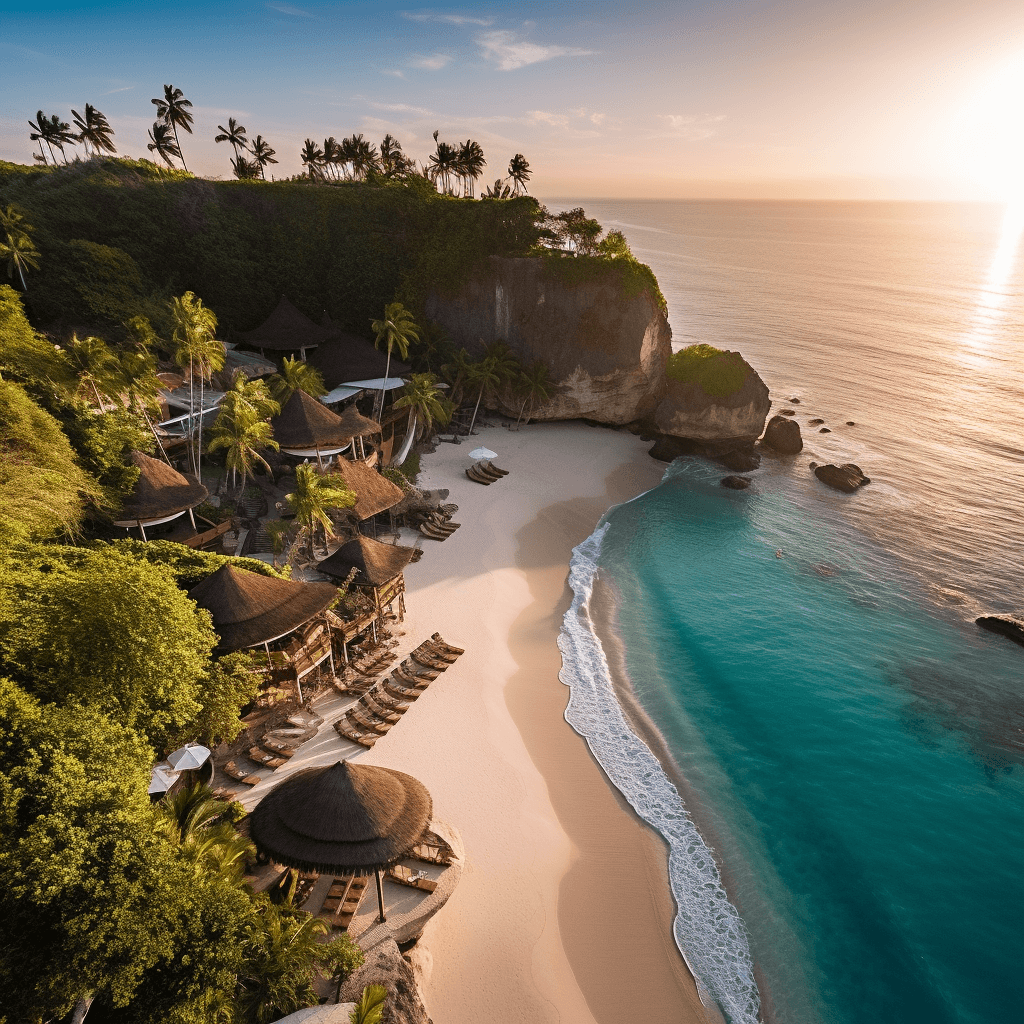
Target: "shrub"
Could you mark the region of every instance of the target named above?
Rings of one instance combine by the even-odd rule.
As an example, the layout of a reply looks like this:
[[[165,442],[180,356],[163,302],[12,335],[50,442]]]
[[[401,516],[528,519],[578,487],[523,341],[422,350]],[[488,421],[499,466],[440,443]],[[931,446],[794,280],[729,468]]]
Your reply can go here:
[[[740,353],[724,351],[706,344],[700,344],[687,347],[670,356],[666,368],[666,375],[669,379],[683,383],[697,383],[709,397],[725,398],[733,394],[743,386],[747,373],[747,367]]]

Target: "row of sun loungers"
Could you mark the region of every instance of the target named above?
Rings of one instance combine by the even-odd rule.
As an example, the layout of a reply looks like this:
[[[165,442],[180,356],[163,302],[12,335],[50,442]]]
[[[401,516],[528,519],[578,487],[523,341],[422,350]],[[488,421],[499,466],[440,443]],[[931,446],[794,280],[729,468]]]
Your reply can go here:
[[[451,522],[452,516],[459,506],[453,505],[442,505],[427,515],[419,525],[419,533],[428,538],[443,541],[453,534],[462,524]]]
[[[476,482],[483,484],[488,485],[508,475],[508,471],[500,469],[487,461],[482,461],[476,463],[465,471],[468,478]]]
[[[398,722],[412,703],[440,673],[448,668],[464,651],[445,643],[438,633],[415,649],[406,660],[392,671],[391,675],[369,687],[334,725],[340,735],[369,749]]]
[[[369,879],[365,876],[348,875],[335,877],[319,914],[332,927],[343,931],[348,928],[367,890]]]
[[[250,747],[247,756],[256,765],[274,770],[284,765],[303,743],[317,734],[319,725],[323,723],[323,718],[303,709],[289,717],[285,726],[266,733],[257,745]],[[260,776],[230,760],[222,768],[229,777],[246,785],[254,786],[262,780]]]

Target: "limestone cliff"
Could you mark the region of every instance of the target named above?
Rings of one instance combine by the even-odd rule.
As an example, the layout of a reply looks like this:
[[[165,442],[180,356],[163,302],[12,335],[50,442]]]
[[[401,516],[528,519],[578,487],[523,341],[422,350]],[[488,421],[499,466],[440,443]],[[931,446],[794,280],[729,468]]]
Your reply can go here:
[[[485,269],[475,274],[454,296],[431,295],[426,304],[426,315],[443,326],[455,344],[463,346],[476,356],[486,343],[504,339],[526,365],[535,360],[544,361],[558,387],[551,399],[534,407],[532,418],[546,420],[589,418],[617,426],[648,416],[657,404],[664,384],[664,368],[670,352],[671,329],[656,297],[649,289],[628,295],[614,269],[594,279],[569,282],[544,259],[490,257]],[[519,414],[518,402],[495,395],[491,400],[509,415]]]

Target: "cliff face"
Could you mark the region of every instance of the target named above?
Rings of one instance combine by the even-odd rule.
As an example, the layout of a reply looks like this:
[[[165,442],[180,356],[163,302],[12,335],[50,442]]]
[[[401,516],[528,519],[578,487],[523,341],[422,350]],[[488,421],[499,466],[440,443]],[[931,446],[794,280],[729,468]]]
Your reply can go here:
[[[696,442],[712,450],[749,446],[761,435],[771,403],[767,387],[753,368],[745,363],[747,372],[741,387],[730,395],[723,397],[709,397],[698,383],[666,380],[663,395],[654,413],[654,422],[658,432]]]
[[[664,368],[670,352],[671,329],[654,296],[648,291],[628,296],[613,273],[598,280],[569,283],[559,279],[541,259],[490,257],[484,271],[475,274],[454,296],[430,295],[425,313],[443,326],[453,341],[477,355],[485,344],[503,339],[526,365],[537,359],[546,363],[558,389],[551,399],[534,407],[532,418],[546,420],[589,418],[620,426],[650,414],[657,404],[664,382]],[[497,397],[498,406],[507,414],[518,415],[518,402]]]

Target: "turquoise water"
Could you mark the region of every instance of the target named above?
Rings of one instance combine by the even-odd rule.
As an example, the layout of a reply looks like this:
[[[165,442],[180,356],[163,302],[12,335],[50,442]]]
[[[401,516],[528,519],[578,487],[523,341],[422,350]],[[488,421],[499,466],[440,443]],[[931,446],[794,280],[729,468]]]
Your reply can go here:
[[[837,518],[820,516],[813,493],[800,493],[785,472],[767,472],[749,492],[732,492],[718,486],[721,472],[696,460],[674,464],[660,487],[610,513],[598,560],[621,594],[620,623],[636,694],[664,735],[686,780],[682,799],[719,864],[728,894],[746,927],[764,1018],[803,1024],[878,1021],[894,1024],[1019,1021],[1022,941],[1024,820],[1024,719],[1020,711],[1022,651],[932,608],[897,559]]]

